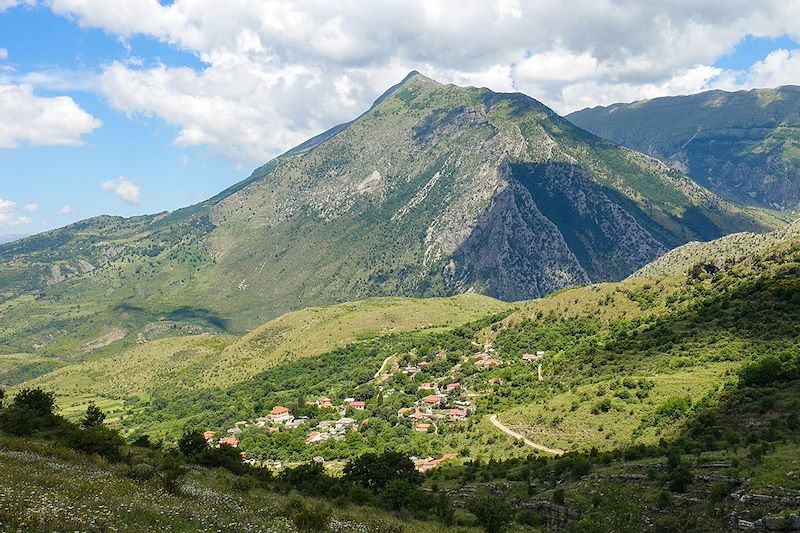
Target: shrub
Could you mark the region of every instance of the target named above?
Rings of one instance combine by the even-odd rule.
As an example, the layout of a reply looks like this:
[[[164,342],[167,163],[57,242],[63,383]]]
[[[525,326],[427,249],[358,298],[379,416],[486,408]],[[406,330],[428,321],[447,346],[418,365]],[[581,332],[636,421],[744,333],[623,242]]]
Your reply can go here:
[[[289,500],[285,507],[285,514],[294,524],[298,530],[305,532],[314,533],[324,531],[327,529],[332,512],[330,506],[321,502],[316,502],[312,505],[309,505],[300,498],[295,497]]]
[[[80,425],[83,428],[90,428],[102,425],[106,417],[102,410],[93,402],[89,402],[84,418],[81,420]]]
[[[404,481],[412,485],[419,485],[422,480],[421,475],[416,471],[413,463],[409,458],[402,454],[390,451],[380,455],[369,453],[363,455],[349,463],[344,469],[344,478],[348,481],[362,486],[376,492],[382,491],[391,481]]]
[[[111,429],[103,426],[93,426],[84,429],[78,428],[72,432],[67,439],[69,446],[78,451],[88,454],[96,454],[113,461],[118,461],[121,457],[121,448],[124,443],[124,441],[117,431]]]
[[[740,370],[739,375],[741,384],[745,386],[756,387],[764,387],[780,380],[783,376],[783,366],[780,360],[774,356],[768,356],[754,362],[746,365]]]
[[[504,531],[509,525],[513,517],[512,511],[509,505],[503,498],[484,493],[475,496],[470,502],[468,509],[477,519],[479,524],[489,533],[495,533]]]
[[[18,392],[13,399],[11,407],[16,408],[25,409],[34,416],[41,417],[53,416],[56,402],[54,393],[44,391],[40,388],[30,389],[25,388]]]
[[[189,457],[197,456],[198,455],[209,448],[202,434],[199,430],[188,430],[183,433],[178,442],[178,448],[184,456]]]

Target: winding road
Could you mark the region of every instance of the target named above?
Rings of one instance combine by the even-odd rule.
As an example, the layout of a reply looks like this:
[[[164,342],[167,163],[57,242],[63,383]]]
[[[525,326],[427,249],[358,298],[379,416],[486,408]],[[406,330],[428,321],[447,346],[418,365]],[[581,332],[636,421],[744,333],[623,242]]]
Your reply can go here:
[[[489,417],[490,422],[498,429],[509,436],[516,439],[522,440],[524,444],[537,450],[550,455],[560,456],[565,453],[563,450],[550,448],[532,441],[515,431],[509,428],[497,420],[497,415],[495,413]]]

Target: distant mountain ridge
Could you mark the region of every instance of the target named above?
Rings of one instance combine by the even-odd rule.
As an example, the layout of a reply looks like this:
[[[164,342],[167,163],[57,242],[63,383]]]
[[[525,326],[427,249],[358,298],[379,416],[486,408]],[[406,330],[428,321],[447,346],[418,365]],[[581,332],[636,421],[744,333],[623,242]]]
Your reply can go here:
[[[126,219],[98,217],[0,247],[0,289],[6,306],[3,321],[11,325],[0,331],[0,346],[21,351],[48,350],[57,353],[85,353],[86,345],[108,337],[108,327],[125,328],[123,342],[132,342],[145,331],[193,328],[245,332],[288,310],[377,296],[444,296],[473,291],[508,300],[530,299],[573,285],[623,278],[669,249],[692,240],[707,240],[736,231],[764,231],[775,225],[724,201],[661,162],[583,131],[529,96],[440,84],[414,71],[354,121],[332,129],[258,168],[248,179],[201,204],[170,213]]]
[[[717,90],[686,96],[665,97],[629,103],[586,109],[567,115],[567,119],[590,132],[628,147],[659,158],[711,190],[732,201],[781,209],[797,209],[800,205],[800,86],[784,86],[779,88],[732,92]]]

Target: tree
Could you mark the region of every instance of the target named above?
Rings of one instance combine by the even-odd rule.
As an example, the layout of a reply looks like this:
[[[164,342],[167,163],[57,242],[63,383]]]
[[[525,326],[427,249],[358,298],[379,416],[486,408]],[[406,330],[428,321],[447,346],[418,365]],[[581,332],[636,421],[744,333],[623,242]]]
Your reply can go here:
[[[404,481],[412,485],[419,485],[422,480],[421,475],[416,470],[412,461],[402,454],[390,451],[379,455],[372,453],[365,454],[351,461],[344,469],[344,478],[349,481],[369,489],[374,492],[381,492],[391,481]]]
[[[186,430],[178,441],[178,448],[184,456],[190,457],[198,455],[209,447],[203,437],[202,433],[198,430]]]
[[[89,402],[84,418],[80,422],[81,427],[85,429],[93,427],[103,426],[102,425],[106,417],[105,413],[93,402]]]
[[[56,402],[54,393],[44,391],[40,388],[30,389],[25,388],[19,391],[15,396],[12,402],[12,407],[17,408],[24,409],[30,412],[33,416],[44,417],[50,416],[54,414],[55,406]]]
[[[470,501],[468,509],[471,513],[475,515],[480,525],[489,533],[496,533],[504,531],[508,526],[513,518],[512,509],[504,499],[487,493],[483,493],[476,496]]]

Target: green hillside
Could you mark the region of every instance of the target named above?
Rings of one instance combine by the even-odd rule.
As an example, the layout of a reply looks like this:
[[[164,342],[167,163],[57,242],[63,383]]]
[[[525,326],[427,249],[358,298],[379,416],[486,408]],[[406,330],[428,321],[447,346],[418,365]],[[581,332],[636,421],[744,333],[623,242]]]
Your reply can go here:
[[[112,415],[122,414],[125,400],[138,399],[147,400],[154,389],[185,393],[207,388],[227,388],[246,381],[272,367],[298,359],[317,356],[347,344],[411,330],[422,331],[454,327],[487,315],[509,309],[509,305],[481,295],[463,295],[451,298],[422,300],[395,298],[372,299],[322,308],[312,308],[282,316],[241,337],[206,334],[166,338],[138,344],[115,355],[64,366],[57,360],[41,358],[29,361],[24,356],[1,356],[0,361],[9,366],[7,376],[22,365],[49,362],[55,371],[27,383],[55,391],[66,415],[82,412],[89,401],[98,402]]]
[[[764,231],[782,223],[768,214],[744,212],[650,158],[586,133],[527,96],[440,84],[413,72],[362,116],[308,142],[258,168],[248,179],[207,201],[179,211],[129,219],[100,217],[0,246],[0,350],[5,353],[28,353],[76,361],[117,353],[143,342],[170,336],[205,333],[241,335],[286,312],[377,296],[438,297],[473,291],[510,301],[538,297],[572,285],[621,279],[669,249],[692,240],[706,240],[737,231]]]
[[[275,424],[241,426],[236,438],[249,460],[282,474],[243,481],[198,469],[178,495],[161,499],[191,507],[202,501],[198,483],[215,491],[241,490],[240,510],[246,513],[252,497],[277,498],[272,491],[296,490],[309,496],[383,507],[403,500],[406,520],[423,518],[429,522],[399,522],[407,531],[468,528],[479,524],[483,499],[491,497],[491,508],[505,509],[514,530],[639,531],[648,524],[660,531],[721,531],[733,519],[781,526],[800,514],[798,397],[800,382],[800,242],[791,226],[726,256],[717,270],[675,268],[673,275],[638,275],[624,281],[569,289],[510,308],[477,295],[430,302],[434,314],[441,317],[444,309],[461,309],[459,321],[446,311],[440,325],[421,315],[427,301],[378,300],[289,315],[238,340],[220,335],[167,339],[142,345],[123,356],[66,367],[32,383],[61,393],[63,413],[77,421],[91,398],[109,414],[108,427],[120,429],[131,441],[148,435],[169,449],[186,430],[213,431],[218,437],[237,424],[267,414],[274,405],[287,405],[296,416],[306,416],[295,429]],[[414,488],[373,496],[349,489],[341,468],[363,455],[392,453],[405,457],[454,457],[425,474],[421,482],[426,494],[445,494],[444,505],[457,509],[454,516],[431,510],[432,499],[409,500]],[[38,488],[54,453],[65,465],[48,495],[73,499],[70,480],[85,470],[82,456],[49,448],[21,455],[2,450],[30,450],[30,442],[10,439],[0,443],[0,462]],[[142,485],[130,465],[158,462],[135,454],[106,475],[107,498],[149,499],[163,473]],[[462,420],[438,420],[423,431],[399,409],[423,404],[431,382],[445,396],[443,410],[471,403]],[[308,445],[307,438],[318,424],[339,419],[344,413],[306,404],[325,395],[338,407],[348,396],[365,402],[363,412],[343,406],[352,426],[342,438]],[[234,345],[238,357],[257,352],[238,377],[234,359],[228,367],[231,378],[208,382],[202,376]],[[270,346],[277,325],[286,319],[298,331],[289,343],[307,347],[293,355]],[[331,476],[307,483],[309,471],[290,469],[322,458]],[[14,524],[26,515],[26,499],[18,494],[3,510]],[[414,317],[406,328],[376,327],[399,313],[404,302]],[[474,364],[476,351],[501,362],[483,369]],[[524,362],[521,354],[545,352],[540,362]],[[51,524],[75,523],[69,514],[53,518]],[[363,321],[369,326],[360,331],[339,325]],[[707,245],[709,249],[729,250],[725,240]],[[350,520],[363,520],[370,512],[356,509]],[[79,450],[87,443],[73,438],[66,443]],[[318,342],[341,330],[326,347]],[[196,520],[179,513],[169,520]],[[418,369],[413,378],[402,371],[411,367]],[[214,461],[189,455],[187,461]],[[446,391],[445,386],[456,381],[460,387]],[[307,334],[318,339],[302,345]]]
[[[715,90],[688,96],[666,97],[625,104],[591,108],[572,113],[566,118],[580,127],[625,146],[657,157],[689,176],[705,187],[734,202],[780,209],[798,209],[800,201],[800,87],[785,86],[780,88],[733,92]]]

